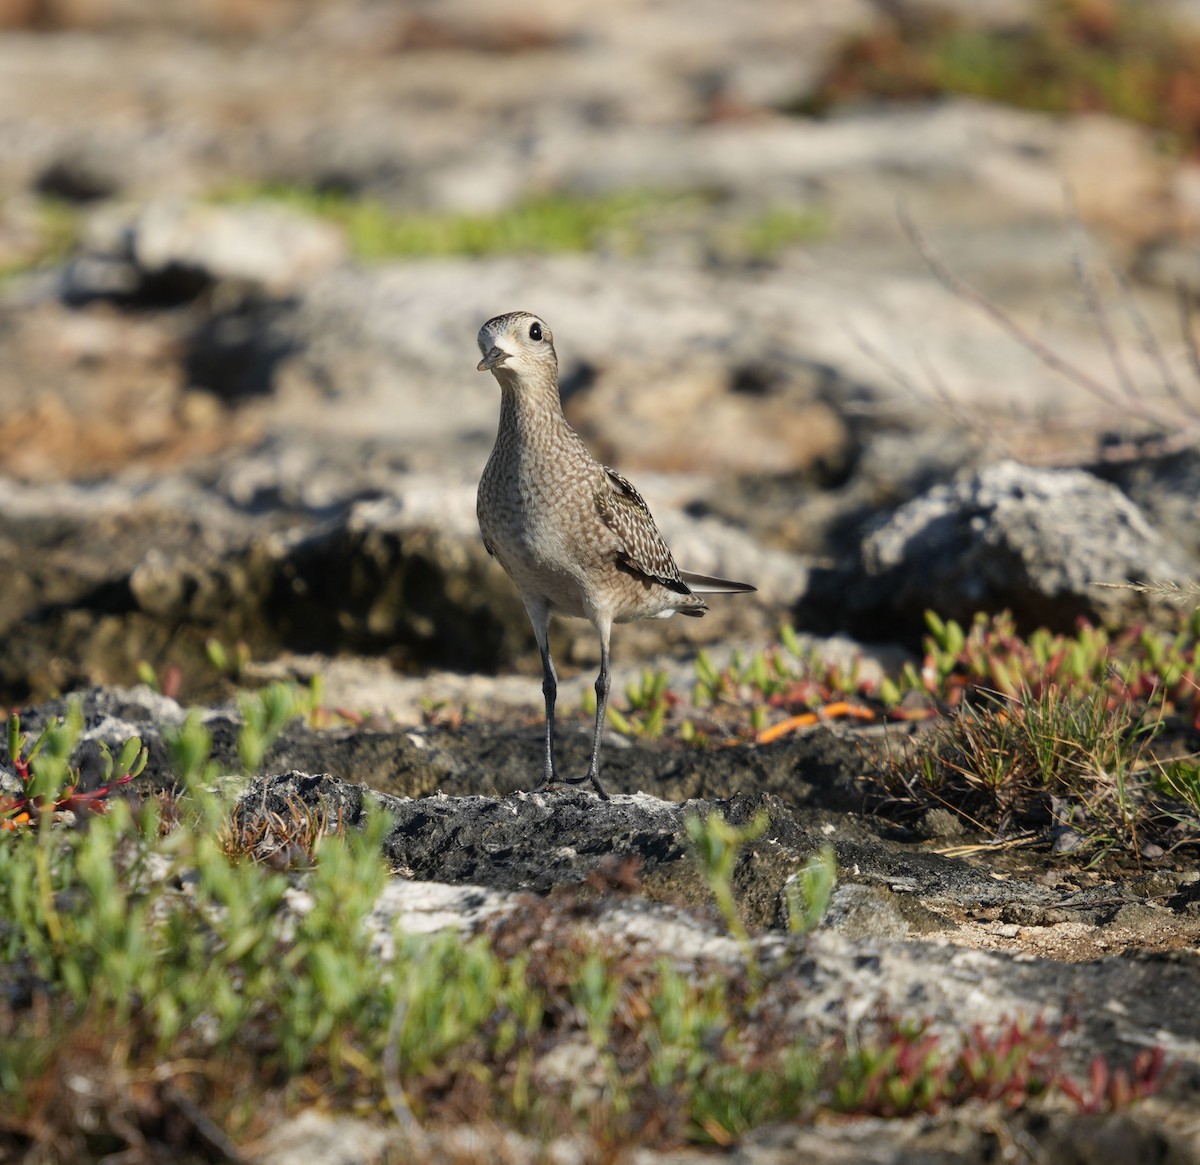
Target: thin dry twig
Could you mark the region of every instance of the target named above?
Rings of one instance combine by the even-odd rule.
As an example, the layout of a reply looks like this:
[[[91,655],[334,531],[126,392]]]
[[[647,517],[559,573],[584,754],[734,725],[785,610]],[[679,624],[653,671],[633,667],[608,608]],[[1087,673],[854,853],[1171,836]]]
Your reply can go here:
[[[1191,293],[1180,280],[1175,287],[1180,314],[1180,326],[1191,370],[1195,379],[1200,380],[1200,350],[1197,346],[1193,325],[1193,310]]]
[[[949,388],[923,344],[916,344],[915,353],[932,388],[935,400],[951,418],[974,434],[984,446],[996,450],[1001,456],[1014,457],[1013,448],[995,425],[985,423],[982,418],[974,414],[952,395]]]
[[[908,238],[931,272],[949,291],[978,309],[1047,367],[1063,376],[1092,396],[1124,414],[1131,414],[1170,432],[1186,430],[1196,436],[1200,419],[1190,411],[1164,410],[1145,400],[1136,390],[1116,391],[1103,381],[1063,357],[1050,346],[1033,335],[1007,312],[950,270],[914,223],[904,206],[898,206],[899,221]],[[1102,322],[1097,317],[1097,326],[1112,339],[1105,315]],[[1194,360],[1197,375],[1200,379],[1200,353]]]
[[[875,345],[853,324],[847,324],[846,329],[860,352],[875,363],[905,392],[922,404],[938,407],[960,427],[976,436],[984,445],[997,449],[1002,456],[1014,456],[1009,446],[992,425],[985,424],[983,419],[966,408],[954,398],[923,347],[917,346],[916,353],[931,387],[931,391],[927,391],[905,370]]]
[[[843,325],[850,337],[861,352],[875,363],[902,389],[919,400],[925,402],[926,398],[925,392],[902,367],[893,361],[875,345],[851,322],[847,322]]]
[[[1083,292],[1087,305],[1124,395],[1131,402],[1141,402],[1141,396],[1124,360],[1120,347],[1112,330],[1110,322],[1088,253],[1088,242],[1072,193],[1068,187],[1066,194],[1068,216],[1073,240],[1072,263],[1077,283]]]
[[[1139,305],[1128,278],[1115,262],[1109,261],[1109,270],[1121,294],[1121,303],[1137,334],[1142,351],[1156,366],[1163,387],[1168,395],[1188,416],[1195,417],[1197,413],[1195,406],[1185,397],[1172,371],[1161,346]]]

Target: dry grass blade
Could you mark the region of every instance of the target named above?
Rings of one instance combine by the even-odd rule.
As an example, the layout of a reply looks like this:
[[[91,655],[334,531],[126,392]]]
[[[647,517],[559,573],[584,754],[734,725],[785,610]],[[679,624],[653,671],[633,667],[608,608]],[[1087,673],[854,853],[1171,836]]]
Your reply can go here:
[[[958,845],[937,849],[932,852],[944,857],[964,857],[982,853],[1005,851],[1035,844],[1038,840],[1038,835],[1031,831],[1010,838],[993,840],[983,843]]]
[[[1137,593],[1181,603],[1190,600],[1200,599],[1200,581],[1179,582],[1168,580],[1147,580],[1149,581],[1127,582],[1093,581],[1088,585],[1099,588],[1131,590]]]

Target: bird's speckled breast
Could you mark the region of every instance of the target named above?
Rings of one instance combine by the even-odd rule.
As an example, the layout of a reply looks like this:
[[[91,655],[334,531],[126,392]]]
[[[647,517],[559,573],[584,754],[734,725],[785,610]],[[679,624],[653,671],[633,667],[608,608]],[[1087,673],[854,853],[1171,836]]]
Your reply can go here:
[[[615,536],[596,520],[594,497],[604,473],[568,426],[506,424],[502,421],[497,442],[480,481],[476,508],[483,537],[523,594],[538,593],[554,611],[567,615],[587,616],[597,575],[613,570],[618,544]]]
[[[503,385],[501,412],[496,443],[482,476],[477,496],[477,515],[484,539],[530,605],[542,602],[553,613],[594,619],[600,613],[617,622],[656,617],[684,608],[705,610],[702,599],[667,587],[628,566],[628,554],[634,549],[601,511],[611,509],[614,480],[592,456],[562,414],[554,381],[541,385]],[[649,543],[662,542],[647,511],[641,513],[633,531]]]

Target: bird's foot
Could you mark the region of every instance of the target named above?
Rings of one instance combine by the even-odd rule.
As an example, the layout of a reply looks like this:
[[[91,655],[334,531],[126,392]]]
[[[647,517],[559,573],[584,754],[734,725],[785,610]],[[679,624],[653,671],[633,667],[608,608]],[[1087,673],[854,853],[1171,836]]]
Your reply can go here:
[[[544,772],[539,782],[532,787],[531,792],[538,792],[550,789],[563,783],[556,770],[552,770]]]
[[[576,786],[590,782],[599,798],[603,800],[610,800],[609,796],[601,784],[596,774],[590,772],[583,777],[573,778],[563,778],[556,772],[546,772],[540,782],[532,788],[531,792],[550,792],[565,786]]]
[[[609,800],[610,798],[600,782],[596,773],[590,770],[585,776],[577,778],[571,778],[565,779],[564,783],[571,785],[579,785],[590,782],[600,800]]]

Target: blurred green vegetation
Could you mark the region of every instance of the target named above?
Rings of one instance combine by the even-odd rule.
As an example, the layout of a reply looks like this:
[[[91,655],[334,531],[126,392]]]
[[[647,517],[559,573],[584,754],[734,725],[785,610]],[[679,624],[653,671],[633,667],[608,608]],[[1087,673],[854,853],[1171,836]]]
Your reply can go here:
[[[960,94],[1048,112],[1105,112],[1166,131],[1182,149],[1194,149],[1200,141],[1200,39],[1175,27],[1163,6],[1138,0],[1042,0],[1031,20],[1007,30],[969,28],[947,15],[916,14],[849,42],[815,94],[792,107],[794,112],[821,113],[846,102],[866,98],[911,99]]]
[[[27,213],[22,214],[25,242],[6,254],[0,253],[0,280],[15,276],[62,262],[74,249],[78,243],[81,226],[81,217],[77,208],[65,200],[41,196]]]
[[[775,204],[756,209],[726,203],[712,191],[671,192],[635,189],[594,196],[558,194],[531,197],[490,215],[399,210],[381,199],[303,186],[274,184],[239,184],[215,194],[217,203],[269,202],[330,221],[344,229],[354,258],[365,264],[403,258],[464,257],[523,254],[608,253],[623,256],[644,254],[667,239],[688,239],[710,263],[773,263],[786,249],[826,237],[832,228],[829,214],[820,208]],[[0,251],[0,281],[64,262],[78,246],[85,214],[79,207],[64,200],[42,197],[19,209],[19,244]]]
[[[832,224],[827,212],[817,209],[798,209],[781,206],[776,206],[767,209],[744,225],[739,232],[738,243],[750,258],[760,262],[770,262],[789,246],[824,238],[830,233]]]
[[[651,217],[664,212],[687,209],[698,196],[629,191],[593,197],[550,195],[534,197],[492,214],[402,212],[377,199],[297,186],[271,184],[237,189],[224,197],[227,201],[266,200],[335,222],[345,229],[353,254],[363,262],[402,257],[472,256],[519,253],[544,254],[610,249],[619,253],[634,253],[642,248]]]
[[[821,238],[829,232],[829,216],[818,210],[774,205],[755,212],[737,214],[719,206],[719,197],[709,192],[620,191],[596,196],[556,194],[531,197],[490,215],[399,210],[378,199],[291,185],[269,184],[236,188],[220,196],[222,201],[269,201],[337,223],[346,231],[353,255],[363,263],[396,258],[609,252],[624,256],[645,252],[653,241],[673,234],[698,237],[708,253],[726,261],[769,262],[788,246]]]

